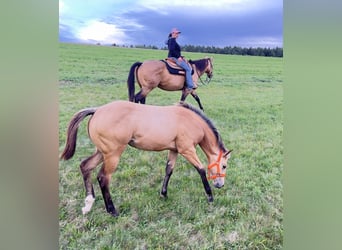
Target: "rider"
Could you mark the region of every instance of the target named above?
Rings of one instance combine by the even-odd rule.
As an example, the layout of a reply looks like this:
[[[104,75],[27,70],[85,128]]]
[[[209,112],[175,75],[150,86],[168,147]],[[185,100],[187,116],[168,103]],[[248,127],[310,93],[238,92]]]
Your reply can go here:
[[[181,32],[176,28],[172,28],[170,35],[169,33],[169,38],[167,42],[168,48],[168,58],[172,59],[175,63],[186,71],[186,85],[187,91],[191,91],[195,88],[193,83],[191,74],[192,70],[192,69],[181,55],[181,49],[179,45],[176,41],[176,40]]]

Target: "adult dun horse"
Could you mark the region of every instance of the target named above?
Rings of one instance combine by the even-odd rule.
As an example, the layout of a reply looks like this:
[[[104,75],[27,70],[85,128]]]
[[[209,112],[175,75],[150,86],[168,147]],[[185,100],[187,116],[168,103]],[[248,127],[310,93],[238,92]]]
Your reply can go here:
[[[143,150],[152,151],[169,150],[166,166],[166,172],[160,193],[161,197],[167,197],[167,191],[168,183],[173,171],[178,153],[186,158],[196,169],[200,176],[209,202],[213,202],[213,195],[208,180],[213,180],[213,184],[216,188],[220,188],[224,185],[227,162],[230,157],[230,151],[226,149],[217,130],[209,119],[204,116],[202,112],[185,103],[171,106],[161,106],[141,105],[126,101],[115,101],[100,107],[82,109],[73,116],[68,126],[66,144],[65,148],[61,155],[61,159],[67,160],[73,157],[75,152],[78,128],[83,119],[87,116],[91,116],[88,123],[88,134],[96,148],[95,153],[81,162],[80,167],[83,177],[86,192],[85,205],[82,209],[83,214],[88,213],[93,205],[95,195],[91,179],[91,172],[98,164],[102,163],[102,167],[98,173],[97,178],[101,189],[107,212],[114,216],[118,216],[118,212],[113,204],[109,188],[111,176],[117,168],[120,157],[127,145]],[[208,179],[206,175],[206,170],[196,153],[196,145],[200,146],[208,159]]]
[[[161,89],[169,91],[177,91],[182,90],[180,101],[184,101],[190,92],[187,92],[185,88],[185,74],[184,70],[180,68],[173,74],[170,73],[168,69],[167,62],[162,60],[148,60],[143,62],[136,62],[131,66],[127,81],[128,89],[129,101],[145,104],[146,97],[154,88],[158,87]],[[196,88],[198,85],[198,80],[205,72],[207,76],[206,82],[209,83],[213,75],[213,58],[203,58],[205,59],[193,60],[188,60],[193,70],[192,78]],[[195,99],[202,110],[203,108],[200,99],[195,90],[190,93]],[[141,89],[136,95],[135,92],[135,76],[136,74],[137,81]]]

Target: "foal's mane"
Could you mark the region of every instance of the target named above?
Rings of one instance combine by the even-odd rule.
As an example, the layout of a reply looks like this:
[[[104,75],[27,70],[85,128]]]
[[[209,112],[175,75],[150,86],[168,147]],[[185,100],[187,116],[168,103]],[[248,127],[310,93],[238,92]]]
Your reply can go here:
[[[203,72],[207,66],[209,62],[207,61],[211,59],[207,58],[203,58],[205,59],[193,60],[189,60],[190,64],[195,64],[197,69],[201,72]]]
[[[192,111],[202,118],[207,124],[214,134],[215,136],[220,149],[224,151],[226,151],[224,144],[220,135],[217,129],[214,125],[212,121],[208,118],[206,117],[202,111],[187,103],[183,102],[179,102],[178,105],[179,106],[183,107]]]

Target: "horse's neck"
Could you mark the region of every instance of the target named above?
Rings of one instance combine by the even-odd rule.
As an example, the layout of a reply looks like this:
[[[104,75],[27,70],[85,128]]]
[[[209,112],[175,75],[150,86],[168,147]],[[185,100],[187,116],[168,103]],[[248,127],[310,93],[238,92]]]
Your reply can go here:
[[[192,63],[193,70],[198,73],[193,74],[197,76],[200,75],[198,76],[202,75],[202,74],[198,68],[195,63],[193,65]]]
[[[203,75],[206,69],[206,68],[205,66],[203,70],[200,70],[201,67],[197,67],[196,63],[194,63],[193,66],[194,66],[194,70],[197,72],[198,76],[199,76]]]

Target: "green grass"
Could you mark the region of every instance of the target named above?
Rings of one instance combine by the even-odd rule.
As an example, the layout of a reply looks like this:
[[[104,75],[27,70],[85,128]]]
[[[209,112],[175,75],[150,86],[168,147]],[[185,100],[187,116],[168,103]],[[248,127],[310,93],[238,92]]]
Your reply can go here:
[[[120,217],[114,218],[106,213],[100,189],[96,181],[97,168],[93,175],[96,200],[91,211],[84,217],[81,211],[85,196],[83,181],[79,168],[80,161],[93,152],[93,147],[86,133],[86,121],[80,127],[75,157],[68,161],[61,161],[59,171],[59,199],[60,249],[281,249],[283,240],[283,190],[282,186],[283,156],[282,134],[283,130],[283,58],[273,58],[203,54],[199,53],[184,53],[188,59],[198,59],[208,56],[214,56],[214,77],[209,85],[199,86],[198,91],[207,116],[214,122],[228,148],[233,150],[227,173],[225,186],[221,190],[213,187],[214,199],[213,204],[208,204],[199,175],[195,169],[182,157],[178,158],[174,173],[170,180],[167,201],[158,197],[164,175],[167,152],[147,152],[128,147],[121,157],[118,170],[112,175],[111,192],[114,203],[120,212]],[[166,51],[65,44],[60,44],[60,82],[59,93],[60,111],[59,130],[60,152],[64,148],[66,127],[72,115],[77,111],[86,107],[97,106],[119,99],[128,100],[126,82],[129,69],[132,63],[149,59],[163,59],[166,55]],[[171,105],[179,100],[181,92],[167,92],[155,88],[147,97],[147,104],[164,105]],[[195,100],[188,96],[187,101],[197,107]],[[199,150],[200,159],[206,164],[204,154]]]

